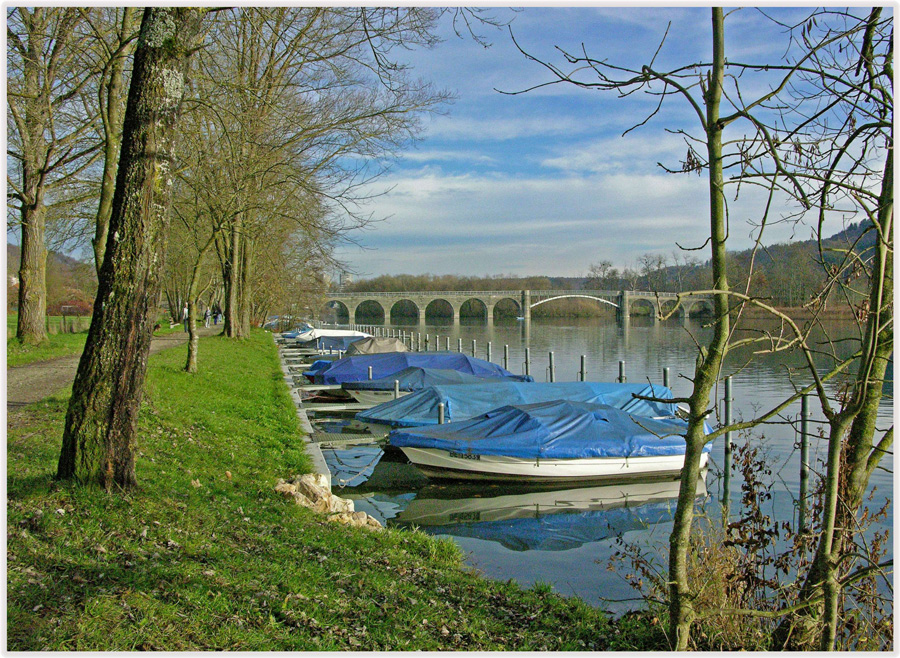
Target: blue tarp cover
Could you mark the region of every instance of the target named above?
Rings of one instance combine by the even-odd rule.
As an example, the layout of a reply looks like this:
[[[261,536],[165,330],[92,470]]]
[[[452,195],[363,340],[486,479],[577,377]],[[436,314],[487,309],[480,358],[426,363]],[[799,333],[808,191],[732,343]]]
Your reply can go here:
[[[500,366],[486,361],[455,352],[401,352],[350,356],[330,363],[324,368],[317,368],[316,364],[303,374],[317,384],[338,384],[349,382],[368,380],[368,366],[373,368],[373,379],[382,379],[411,366],[427,368],[448,369],[484,377],[517,377]]]
[[[453,370],[413,366],[379,379],[343,383],[343,388],[350,390],[369,390],[388,391],[393,390],[395,379],[401,391],[412,391],[421,389],[427,386],[448,384],[455,385],[473,384],[508,381],[526,381],[525,376],[512,375],[507,378],[495,377],[483,377]]]
[[[573,459],[619,457],[672,456],[684,454],[686,422],[676,418],[663,420],[634,416],[612,406],[557,400],[537,404],[505,406],[465,421],[436,426],[393,430],[389,436],[390,444],[397,447],[433,448],[466,454],[503,456],[526,459]]]
[[[557,400],[566,400],[609,405],[640,416],[673,416],[676,410],[675,403],[648,402],[634,399],[632,394],[669,400],[673,395],[669,389],[660,385],[586,382],[524,383],[510,382],[472,384],[464,386],[446,385],[430,386],[397,399],[389,401],[358,413],[356,418],[362,421],[376,422],[396,427],[407,427],[437,424],[439,403],[444,403],[446,421],[454,422],[471,418],[506,405],[527,404]]]

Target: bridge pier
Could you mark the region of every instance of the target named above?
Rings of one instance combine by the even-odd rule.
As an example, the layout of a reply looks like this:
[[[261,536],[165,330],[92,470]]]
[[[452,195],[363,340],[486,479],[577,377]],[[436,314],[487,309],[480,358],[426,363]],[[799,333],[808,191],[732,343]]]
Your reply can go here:
[[[531,297],[530,290],[523,290],[521,294],[521,304],[522,316],[526,322],[530,322],[531,318]]]

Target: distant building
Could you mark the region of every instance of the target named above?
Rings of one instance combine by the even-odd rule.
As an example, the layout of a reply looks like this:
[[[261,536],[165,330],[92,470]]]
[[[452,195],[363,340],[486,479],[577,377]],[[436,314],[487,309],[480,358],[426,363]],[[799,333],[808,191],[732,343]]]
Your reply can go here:
[[[353,278],[351,274],[343,270],[340,275],[339,284],[339,290],[344,291],[346,287],[353,283]]]

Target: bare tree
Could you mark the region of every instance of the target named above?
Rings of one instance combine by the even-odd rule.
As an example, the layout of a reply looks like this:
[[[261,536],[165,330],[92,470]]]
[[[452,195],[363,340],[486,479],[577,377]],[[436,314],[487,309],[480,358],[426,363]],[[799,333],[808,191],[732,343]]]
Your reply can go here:
[[[96,143],[86,140],[90,123],[84,119],[81,95],[89,77],[79,65],[80,37],[77,30],[83,15],[76,9],[56,7],[11,7],[7,13],[7,88],[9,147],[8,154],[16,166],[7,172],[8,200],[19,206],[21,236],[21,262],[19,272],[19,310],[16,336],[20,342],[35,344],[46,340],[45,324],[46,306],[46,229],[48,194],[89,165],[96,152]]]
[[[784,613],[806,611],[822,629],[819,649],[833,648],[842,582],[838,572],[848,555],[836,540],[842,462],[856,460],[854,492],[863,492],[869,475],[892,442],[892,428],[874,445],[871,440],[885,366],[892,348],[891,265],[892,172],[891,97],[889,87],[891,44],[889,23],[878,19],[878,11],[861,18],[854,11],[833,13],[844,21],[829,21],[822,33],[812,37],[815,20],[803,25],[799,51],[792,61],[751,64],[725,59],[725,18],[722,8],[712,8],[712,59],[660,71],[650,62],[640,67],[618,66],[586,54],[563,54],[572,72],[541,61],[553,77],[553,82],[614,92],[626,98],[641,90],[657,98],[656,108],[671,96],[681,96],[694,112],[702,134],[688,137],[689,151],[682,165],[667,172],[707,172],[710,203],[709,247],[712,281],[715,309],[712,337],[699,349],[691,396],[677,401],[690,407],[684,468],[670,542],[668,582],[670,631],[676,649],[688,648],[692,623],[706,611],[696,609],[688,577],[688,556],[700,454],[704,444],[727,431],[749,428],[777,417],[801,396],[814,390],[819,397],[830,426],[827,490],[821,542],[803,601]],[[842,265],[826,269],[828,281],[818,297],[822,299],[856,265],[870,272],[868,304],[871,314],[861,334],[860,350],[849,359],[839,359],[829,372],[820,374],[814,358],[819,349],[808,339],[815,321],[802,325],[750,293],[756,254],[762,249],[762,233],[770,221],[768,204],[762,211],[743,289],[731,287],[728,279],[726,169],[737,172],[731,182],[763,186],[771,199],[785,192],[801,202],[791,221],[800,221],[810,209],[817,208],[820,240],[825,216],[833,210],[837,190],[869,218],[878,234],[878,247],[868,259],[849,249]],[[704,434],[703,423],[714,411],[709,399],[729,351],[748,345],[774,352],[799,351],[804,357],[812,384],[794,386],[796,393],[751,419]],[[747,338],[733,334],[744,308],[751,305],[765,310],[782,323],[783,331]],[[851,392],[841,397],[840,411],[831,408],[832,393],[825,385],[853,364],[858,370]],[[772,77],[769,92],[748,99],[738,84],[751,74]],[[843,118],[822,143],[802,142],[812,134],[811,125],[832,126],[835,108],[841,107]],[[844,436],[853,425],[858,429],[858,456],[844,448]],[[841,56],[859,56],[854,77],[851,66],[834,73],[832,66]],[[737,122],[748,126],[749,134],[727,142],[724,132]],[[879,146],[885,155],[884,167],[871,167]],[[803,96],[804,89],[821,79],[820,93]],[[772,115],[779,103],[789,103],[790,112]],[[813,14],[824,21],[832,17],[825,11]],[[844,510],[854,509],[851,500],[844,499]],[[806,190],[807,184],[817,189],[817,197]],[[824,602],[821,614],[812,604]],[[681,293],[679,301],[697,292]]]

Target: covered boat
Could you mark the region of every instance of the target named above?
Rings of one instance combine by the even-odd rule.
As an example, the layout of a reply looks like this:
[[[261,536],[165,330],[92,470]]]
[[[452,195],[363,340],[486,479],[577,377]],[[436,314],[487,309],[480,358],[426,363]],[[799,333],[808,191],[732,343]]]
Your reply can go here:
[[[334,350],[347,350],[352,343],[361,339],[371,337],[369,333],[353,330],[325,329],[314,328],[300,333],[296,336],[297,342],[309,345],[315,345],[316,349],[323,350],[333,349]]]
[[[669,417],[676,415],[675,403],[652,402],[636,399],[634,395],[662,399],[672,399],[672,391],[662,385],[592,382],[525,383],[505,381],[503,382],[477,383],[464,386],[450,385],[434,385],[414,392],[398,400],[391,400],[357,414],[355,419],[363,424],[391,427],[411,427],[438,424],[438,405],[443,403],[446,422],[455,422],[468,419],[506,405],[535,403],[560,400],[609,405],[640,416]]]
[[[389,436],[390,445],[401,448],[412,463],[430,477],[530,481],[567,481],[667,477],[679,474],[684,462],[686,422],[677,418],[655,418],[633,415],[608,405],[557,400],[538,404],[504,406],[465,421],[437,426],[394,430]],[[711,444],[703,450],[700,468],[705,468]]]
[[[351,356],[363,354],[370,354],[396,352],[407,352],[410,350],[403,341],[394,337],[373,337],[369,337],[360,339],[353,342],[347,347],[346,356]]]
[[[352,356],[326,363],[315,362],[310,369],[303,374],[315,384],[341,384],[348,382],[369,380],[368,368],[372,367],[372,379],[385,378],[411,366],[427,368],[448,369],[484,377],[514,378],[521,381],[524,377],[514,375],[499,365],[457,352],[394,352],[390,353]]]
[[[501,377],[483,377],[454,370],[411,366],[391,375],[378,379],[344,383],[341,387],[359,402],[374,405],[393,400],[395,381],[398,391],[398,397],[407,395],[411,392],[430,386],[439,385],[460,385],[497,383],[519,378],[521,376]]]

